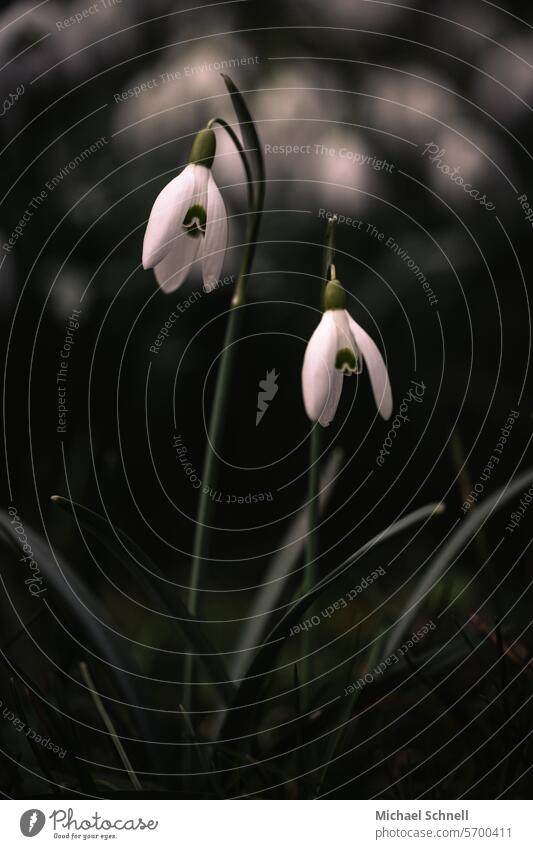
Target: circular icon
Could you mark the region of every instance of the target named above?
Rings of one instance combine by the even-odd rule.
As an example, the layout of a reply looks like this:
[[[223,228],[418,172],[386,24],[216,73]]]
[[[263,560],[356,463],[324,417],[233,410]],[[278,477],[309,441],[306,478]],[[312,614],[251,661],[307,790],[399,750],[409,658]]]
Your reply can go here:
[[[46,818],[44,813],[38,809],[29,809],[23,813],[20,819],[20,828],[23,835],[27,837],[33,837],[40,833],[45,824]]]

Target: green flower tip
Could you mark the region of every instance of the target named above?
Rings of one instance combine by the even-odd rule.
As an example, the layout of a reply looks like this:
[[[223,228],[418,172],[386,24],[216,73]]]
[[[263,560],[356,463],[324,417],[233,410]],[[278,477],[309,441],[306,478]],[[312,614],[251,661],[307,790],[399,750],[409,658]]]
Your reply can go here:
[[[193,204],[187,212],[183,222],[183,226],[187,234],[195,238],[201,235],[205,235],[207,214],[204,206],[197,204]]]
[[[339,280],[333,279],[326,284],[324,295],[324,310],[333,309],[345,309],[345,302],[346,302],[344,290]]]
[[[358,355],[351,349],[347,348],[343,348],[338,350],[336,355],[335,368],[348,375],[355,373],[358,374],[361,372],[361,364]]]
[[[201,164],[208,168],[212,167],[216,151],[216,139],[215,132],[210,128],[203,128],[197,135],[192,146],[189,161],[190,164]]]

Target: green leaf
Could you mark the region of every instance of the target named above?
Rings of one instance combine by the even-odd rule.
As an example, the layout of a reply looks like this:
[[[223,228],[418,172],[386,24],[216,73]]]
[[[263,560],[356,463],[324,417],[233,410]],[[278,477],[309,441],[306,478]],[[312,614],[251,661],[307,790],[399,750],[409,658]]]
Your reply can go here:
[[[198,621],[191,615],[183,601],[177,596],[175,600],[176,611],[172,614],[163,594],[158,590],[155,583],[146,578],[145,570],[152,573],[156,578],[163,581],[167,580],[152,560],[126,533],[115,527],[101,515],[69,499],[59,496],[52,496],[52,501],[66,511],[72,513],[76,521],[97,538],[107,550],[121,562],[132,579],[142,588],[146,595],[166,610],[170,618],[176,622],[181,631],[195,651],[195,657],[203,665],[210,677],[211,682],[218,690],[225,704],[234,696],[235,690],[229,679],[225,666],[219,654],[205,635]]]
[[[314,588],[304,596],[296,601],[281,617],[265,638],[263,646],[255,657],[238,691],[237,696],[229,712],[221,731],[221,739],[230,739],[236,736],[243,738],[253,726],[255,712],[252,706],[259,703],[258,696],[272,671],[270,667],[276,655],[285,644],[292,626],[299,623],[306,611],[321,594],[326,589],[371,549],[382,542],[389,539],[414,524],[433,515],[442,513],[444,506],[439,503],[432,503],[409,514],[391,525],[366,543],[316,584]]]
[[[509,482],[490,497],[479,503],[466,518],[462,520],[459,527],[444,546],[431,565],[424,572],[422,577],[405,606],[404,611],[393,628],[384,648],[383,658],[386,659],[401,643],[402,637],[412,621],[420,605],[427,595],[431,592],[442,576],[446,574],[463,552],[472,539],[494,512],[526,488],[533,480],[533,469],[529,469],[516,479],[513,484]]]
[[[243,143],[249,157],[254,184],[253,189],[254,207],[256,212],[262,210],[263,206],[265,190],[265,172],[262,151],[258,135],[254,123],[242,94],[228,75],[221,74],[230,95],[235,112],[240,126]]]
[[[113,619],[85,581],[75,571],[65,558],[52,551],[47,542],[24,522],[24,533],[50,589],[53,589],[76,624],[99,649],[102,661],[108,665],[126,706],[141,705],[143,701],[135,682],[135,676],[140,676],[140,671],[129,674],[132,664],[131,657],[125,653],[115,639],[109,637],[105,625]],[[0,538],[16,556],[20,557],[20,543],[13,530],[11,519],[5,511],[0,511]],[[141,709],[131,708],[142,735],[150,739],[154,732],[151,718]],[[56,605],[49,604],[45,594],[43,600],[35,603],[44,604],[57,616]],[[113,631],[117,629],[113,622]]]
[[[266,570],[261,589],[252,605],[246,624],[236,646],[236,659],[231,667],[233,680],[242,678],[250,662],[250,651],[258,651],[279,615],[280,608],[291,599],[296,584],[301,581],[301,574],[297,567],[305,548],[308,523],[308,512],[305,503],[297,513],[279,544],[279,548]],[[320,477],[320,488],[319,507],[321,514],[326,507],[342,462],[342,451],[336,449],[328,460]]]

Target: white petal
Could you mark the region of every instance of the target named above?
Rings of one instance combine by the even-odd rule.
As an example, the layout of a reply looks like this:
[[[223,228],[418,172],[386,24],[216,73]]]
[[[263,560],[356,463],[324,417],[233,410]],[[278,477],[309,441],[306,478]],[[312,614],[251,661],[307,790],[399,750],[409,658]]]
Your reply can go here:
[[[145,269],[153,267],[162,260],[172,247],[172,240],[179,233],[179,229],[185,215],[191,204],[191,200],[194,192],[194,165],[188,165],[181,174],[169,182],[158,195],[152,208],[144,237],[142,263]]]
[[[170,293],[179,287],[185,279],[193,262],[197,259],[201,246],[201,236],[193,237],[184,232],[175,239],[174,245],[170,251],[154,269],[157,282],[166,293]]]
[[[208,186],[207,215],[206,235],[202,247],[202,264],[204,288],[209,291],[215,288],[221,272],[227,245],[227,237],[228,231],[226,210],[222,196],[211,173],[210,172]]]
[[[337,350],[344,348],[353,349],[356,342],[351,329],[349,313],[343,309],[336,309],[331,311],[335,323],[337,335]],[[354,354],[358,353],[354,350]]]
[[[335,361],[337,349],[337,333],[335,321],[331,310],[327,310],[323,315],[308,344],[305,353],[302,371],[302,384],[304,403],[307,414],[311,420],[320,422],[322,426],[327,426],[333,418],[337,408],[342,388],[342,375],[335,367]]]
[[[181,226],[178,233],[171,244],[170,249],[154,269],[157,281],[166,293],[170,293],[179,287],[186,278],[191,266],[201,253],[203,235],[190,236]],[[207,208],[207,187],[210,170],[200,165],[193,165],[192,169],[193,181],[193,190],[187,208],[179,220],[181,225],[187,211],[191,205],[197,204]]]
[[[333,419],[337,410],[342,390],[343,382],[343,374],[338,370],[333,368],[330,375],[331,379],[331,384],[330,391],[328,395],[326,403],[318,419],[319,424],[325,427],[329,425]]]
[[[207,209],[207,199],[208,181],[211,173],[209,169],[202,165],[193,165],[194,185],[192,201],[192,204],[198,204]]]
[[[374,397],[380,415],[385,419],[389,419],[391,415],[393,406],[392,395],[388,374],[384,361],[378,348],[369,335],[348,315],[349,324],[357,345],[365,361],[368,370]]]

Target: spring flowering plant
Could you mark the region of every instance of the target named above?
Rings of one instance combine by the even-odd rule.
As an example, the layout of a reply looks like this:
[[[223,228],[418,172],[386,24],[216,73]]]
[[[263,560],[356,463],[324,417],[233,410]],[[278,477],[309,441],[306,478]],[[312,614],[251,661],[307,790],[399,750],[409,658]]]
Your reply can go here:
[[[336,412],[341,394],[344,377],[363,372],[363,361],[367,367],[374,396],[378,411],[384,419],[389,419],[392,412],[392,394],[387,370],[379,349],[369,335],[351,316],[345,307],[345,292],[338,279],[331,279],[326,286],[324,296],[324,313],[306,348],[302,372],[302,384],[305,409],[310,419],[328,427]],[[331,274],[335,275],[334,267]]]
[[[350,556],[318,573],[317,564],[325,552],[321,550],[319,496],[332,485],[341,468],[336,450],[325,458],[320,446],[321,433],[334,419],[347,378],[368,375],[379,417],[389,419],[393,406],[391,386],[384,356],[374,340],[352,315],[334,265],[335,218],[327,221],[320,275],[321,317],[308,342],[301,365],[303,406],[311,423],[306,434],[309,447],[307,474],[308,496],[287,529],[288,538],[296,541],[265,564],[265,582],[255,589],[247,619],[241,619],[233,649],[220,652],[204,624],[200,602],[205,565],[210,553],[212,514],[225,427],[232,418],[228,399],[238,363],[236,353],[265,199],[265,173],[260,141],[245,99],[229,77],[222,75],[237,119],[234,125],[217,116],[196,134],[187,166],[164,186],[153,202],[147,222],[142,253],[143,267],[155,273],[156,283],[165,295],[182,285],[194,267],[201,268],[205,290],[216,288],[228,245],[228,222],[224,200],[212,174],[216,164],[216,128],[230,136],[245,171],[248,204],[240,264],[233,286],[208,423],[208,436],[200,479],[207,484],[197,489],[198,501],[186,594],[167,594],[168,574],[133,540],[104,517],[69,499],[54,495],[53,502],[74,515],[77,525],[96,538],[146,595],[152,612],[161,610],[175,637],[181,664],[168,683],[177,684],[164,722],[177,722],[176,743],[167,775],[183,776],[179,791],[189,794],[191,785],[205,797],[216,783],[218,795],[261,792],[271,787],[275,771],[262,767],[258,751],[267,763],[278,756],[276,747],[257,731],[270,721],[262,697],[285,663],[279,656],[289,637],[300,640],[294,674],[297,707],[287,702],[283,709],[297,718],[305,740],[312,740],[320,722],[320,737],[328,741],[319,766],[307,770],[305,780],[297,782],[301,797],[318,795],[327,784],[329,765],[333,763],[344,729],[354,716],[355,700],[332,697],[328,707],[320,704],[316,682],[322,676],[312,644],[316,629],[298,628],[298,623],[321,621],[313,607],[368,549],[441,512],[443,506],[433,503],[402,516],[373,539],[362,541]],[[141,741],[161,739],[160,719],[154,711],[131,711],[122,727],[136,726],[132,760],[122,746],[115,746],[127,780],[139,791],[147,775],[158,776],[160,754]],[[135,687],[142,674],[129,676],[116,674],[117,705],[143,705],[144,700]],[[128,661],[114,645],[108,646],[106,630],[97,646],[110,670],[127,669]],[[56,563],[41,557],[43,579],[61,591],[75,583],[65,563],[61,567],[68,580],[59,582]],[[78,670],[108,728],[114,727],[85,662]],[[424,596],[412,598],[389,639],[399,644]],[[91,611],[99,611],[98,599],[84,586],[88,604],[79,613],[88,636],[96,633]],[[379,634],[363,659],[370,669],[388,649]],[[250,775],[252,766],[256,771],[249,785],[239,777],[228,792],[227,773],[240,769]],[[447,565],[443,557],[430,568],[432,581]],[[202,701],[202,684],[208,685],[209,703]],[[83,790],[93,794],[95,789],[87,780]],[[34,551],[43,549],[28,537]],[[472,534],[478,519],[472,516]],[[65,594],[67,606],[72,594]]]
[[[227,242],[227,217],[224,202],[211,171],[216,151],[216,138],[213,129],[208,127],[199,132],[194,142],[187,167],[164,187],[157,197],[151,211],[144,238],[142,261],[144,269],[153,268],[158,283],[165,292],[169,293],[177,289],[185,280],[193,264],[201,257],[204,287],[207,292],[215,287],[223,265]]]

